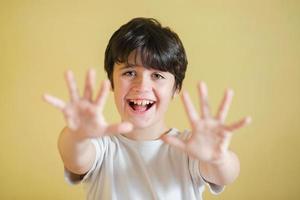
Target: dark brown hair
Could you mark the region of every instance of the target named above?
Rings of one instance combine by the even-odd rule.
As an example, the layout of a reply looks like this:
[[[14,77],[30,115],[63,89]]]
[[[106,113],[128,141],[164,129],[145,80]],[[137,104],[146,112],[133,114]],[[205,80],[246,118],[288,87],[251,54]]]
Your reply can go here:
[[[180,90],[184,79],[187,65],[188,64],[184,47],[183,47],[182,43],[177,34],[167,27],[163,27],[156,19],[150,18],[135,18],[123,25],[114,33],[110,39],[105,52],[105,57],[104,64],[105,70],[113,88],[113,68],[115,63],[128,63],[128,58],[131,53],[135,51],[136,54],[140,55],[143,66],[147,68],[151,68],[169,72],[175,76],[175,89]]]

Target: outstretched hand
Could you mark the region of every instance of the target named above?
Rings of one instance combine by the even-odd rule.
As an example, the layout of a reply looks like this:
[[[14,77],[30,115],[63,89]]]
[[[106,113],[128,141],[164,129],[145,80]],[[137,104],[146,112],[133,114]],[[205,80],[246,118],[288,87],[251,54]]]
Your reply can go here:
[[[80,96],[76,82],[72,71],[68,70],[65,74],[65,77],[67,84],[70,96],[70,101],[66,102],[56,97],[46,94],[43,95],[44,100],[53,106],[57,108],[63,113],[66,120],[67,126],[74,134],[78,138],[83,138],[101,137],[101,136],[128,132],[132,130],[132,125],[126,122],[114,124],[111,125],[107,123],[103,115],[103,111],[106,100],[109,93],[110,88],[110,84],[108,80],[104,81],[101,86],[100,90],[94,101],[93,98],[93,92],[95,83],[96,75],[94,70],[91,69],[87,72],[83,96]]]
[[[235,131],[250,123],[251,119],[250,117],[246,117],[236,122],[229,125],[224,124],[233,96],[233,91],[230,89],[226,90],[226,91],[216,116],[212,116],[209,106],[207,88],[205,82],[200,82],[198,85],[199,94],[201,106],[201,115],[200,117],[193,104],[188,93],[183,91],[182,98],[183,104],[189,120],[191,127],[191,134],[189,138],[184,141],[174,136],[169,136],[165,135],[161,137],[165,142],[170,144],[181,149],[186,152],[191,156],[199,160],[204,162],[217,164],[223,162],[226,157],[228,152],[228,148],[232,137],[233,131]]]

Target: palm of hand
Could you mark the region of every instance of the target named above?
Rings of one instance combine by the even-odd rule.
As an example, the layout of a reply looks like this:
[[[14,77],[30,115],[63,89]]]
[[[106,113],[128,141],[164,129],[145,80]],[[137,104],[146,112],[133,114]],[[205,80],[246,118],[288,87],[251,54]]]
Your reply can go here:
[[[163,136],[162,139],[166,142],[179,148],[186,152],[191,156],[199,160],[207,162],[214,163],[222,162],[228,152],[228,148],[232,135],[232,131],[239,129],[245,125],[250,122],[250,118],[247,117],[237,122],[230,125],[225,125],[224,123],[233,95],[233,90],[228,90],[226,91],[223,99],[218,111],[217,115],[215,117],[211,116],[209,106],[208,104],[207,89],[206,85],[202,82],[199,85],[199,93],[201,104],[201,118],[198,114],[192,103],[188,93],[184,92],[182,96],[183,103],[191,125],[191,133],[189,138],[185,141],[183,141],[175,137],[169,136]]]
[[[126,133],[132,129],[132,125],[126,122],[114,124],[107,124],[103,114],[104,105],[108,95],[110,86],[108,81],[104,81],[98,94],[95,100],[93,100],[92,95],[94,86],[95,78],[95,70],[89,70],[86,77],[86,81],[85,86],[84,93],[82,97],[80,97],[78,90],[72,71],[67,71],[66,76],[65,76],[70,95],[70,100],[67,104],[62,100],[56,97],[46,94],[44,96],[45,101],[62,111],[66,120],[68,128],[73,132],[75,137],[84,138],[99,137],[101,136],[122,133]]]
[[[77,134],[83,133],[87,133],[85,134],[89,136],[100,135],[104,135],[104,131],[103,128],[107,126],[107,124],[102,113],[98,112],[97,111],[97,106],[90,102],[84,99],[81,99],[75,102],[69,102],[64,109],[65,118],[66,118],[69,128],[77,132],[79,133]]]
[[[226,153],[231,136],[231,133],[226,131],[221,124],[217,121],[213,119],[209,119],[198,122],[196,129],[192,129],[191,137],[187,140],[186,145],[186,150],[188,154],[203,161],[215,162],[219,160],[224,153]]]

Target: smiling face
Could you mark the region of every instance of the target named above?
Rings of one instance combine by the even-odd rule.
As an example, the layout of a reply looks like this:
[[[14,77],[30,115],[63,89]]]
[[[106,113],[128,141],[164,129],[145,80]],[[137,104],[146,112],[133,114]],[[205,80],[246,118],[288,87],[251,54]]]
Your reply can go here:
[[[165,113],[171,100],[174,95],[175,81],[174,75],[168,72],[164,72],[157,70],[143,67],[140,57],[129,56],[128,63],[115,63],[113,74],[114,96],[117,109],[123,121],[127,121],[133,124],[136,129],[144,129],[153,128],[156,130],[165,128],[164,119]]]

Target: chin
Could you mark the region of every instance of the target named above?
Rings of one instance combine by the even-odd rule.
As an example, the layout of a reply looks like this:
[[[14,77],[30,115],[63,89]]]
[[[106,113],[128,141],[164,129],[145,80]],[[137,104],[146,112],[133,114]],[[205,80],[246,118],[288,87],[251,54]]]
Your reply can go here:
[[[136,121],[138,120],[129,120],[129,122],[133,124],[134,128],[139,129],[145,129],[150,127],[153,126],[153,123],[147,122],[140,120]]]

